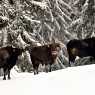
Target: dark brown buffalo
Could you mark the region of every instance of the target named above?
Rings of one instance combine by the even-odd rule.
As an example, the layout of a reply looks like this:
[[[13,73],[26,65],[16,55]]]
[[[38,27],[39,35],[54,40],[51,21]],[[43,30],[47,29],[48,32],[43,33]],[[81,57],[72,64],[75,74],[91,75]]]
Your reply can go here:
[[[8,79],[10,79],[10,72],[11,68],[15,65],[19,55],[21,55],[23,51],[23,49],[15,48],[14,48],[11,46],[6,46],[8,47],[4,47],[0,48],[0,68],[3,68],[4,72],[4,76],[3,80],[6,80],[6,74],[8,74]]]
[[[51,71],[51,66],[54,62],[55,64],[55,61],[58,55],[58,53],[60,49],[60,44],[56,43],[52,44],[42,46],[34,47],[29,51],[30,53],[31,60],[33,65],[34,70],[34,74],[38,74],[38,69],[40,62],[43,66],[43,64],[48,65],[49,63],[50,67],[49,71]]]
[[[91,37],[93,38],[89,38],[80,40],[75,39],[70,41],[69,42],[67,45],[67,49],[69,56],[69,64],[71,67],[71,63],[70,62],[74,63],[75,61],[76,56],[78,56],[82,58],[83,57],[92,56],[95,60],[95,37]]]

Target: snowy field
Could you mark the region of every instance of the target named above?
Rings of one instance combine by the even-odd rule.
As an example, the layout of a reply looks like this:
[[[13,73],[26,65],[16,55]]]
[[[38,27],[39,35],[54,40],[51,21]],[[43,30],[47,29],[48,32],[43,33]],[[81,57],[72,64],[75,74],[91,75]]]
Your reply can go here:
[[[17,73],[16,71],[12,70],[11,75],[12,79],[10,80],[2,80],[2,77],[0,77],[0,95],[95,95],[95,65],[87,65],[89,66],[71,67],[66,69],[54,71],[50,73],[40,73],[39,75],[35,75],[34,77],[33,73]]]

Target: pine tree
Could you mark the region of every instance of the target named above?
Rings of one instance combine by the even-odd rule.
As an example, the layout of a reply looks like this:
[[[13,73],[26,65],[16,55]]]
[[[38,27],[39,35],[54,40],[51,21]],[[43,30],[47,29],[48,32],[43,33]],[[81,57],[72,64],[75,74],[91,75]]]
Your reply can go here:
[[[92,37],[95,31],[95,27],[94,29],[95,23],[95,10],[94,5],[95,7],[95,1],[93,0],[77,0],[73,2],[73,8],[74,12],[72,13],[73,19],[71,25],[69,26],[69,30],[70,32],[73,31],[72,33],[73,35],[73,33],[77,36],[75,37],[79,39]]]

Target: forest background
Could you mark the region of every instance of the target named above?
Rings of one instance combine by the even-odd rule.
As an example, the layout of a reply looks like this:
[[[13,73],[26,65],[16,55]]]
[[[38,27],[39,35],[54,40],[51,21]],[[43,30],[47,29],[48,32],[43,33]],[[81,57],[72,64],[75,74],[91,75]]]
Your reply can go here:
[[[13,45],[17,47],[23,48],[27,46],[28,45],[35,46],[44,45],[50,43],[54,42],[52,41],[54,40],[63,44],[63,48],[58,59],[56,64],[52,66],[52,70],[62,69],[68,67],[68,58],[66,49],[66,45],[70,39],[81,39],[88,38],[94,36],[95,36],[95,0],[0,0],[0,47],[4,47],[8,45]],[[33,70],[30,58],[28,51],[26,51],[19,59],[17,63],[17,65],[20,71],[23,72],[27,71],[30,72]],[[75,65],[77,66],[78,65],[91,64],[94,62],[89,62],[89,58],[85,58],[78,60]],[[39,70],[42,71],[42,67],[40,67]]]

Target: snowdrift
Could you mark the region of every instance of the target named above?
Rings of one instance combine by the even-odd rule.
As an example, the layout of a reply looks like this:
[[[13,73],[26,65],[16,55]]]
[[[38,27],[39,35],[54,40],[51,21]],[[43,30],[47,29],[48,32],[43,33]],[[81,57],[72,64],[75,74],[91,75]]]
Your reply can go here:
[[[55,71],[48,73],[44,73],[44,72],[37,75],[33,75],[33,73],[18,73],[13,69],[11,73],[12,80],[5,80],[7,81],[2,80],[2,77],[0,77],[0,95],[95,95],[95,66],[94,64],[92,65],[88,65],[82,66],[72,67],[65,69]]]

